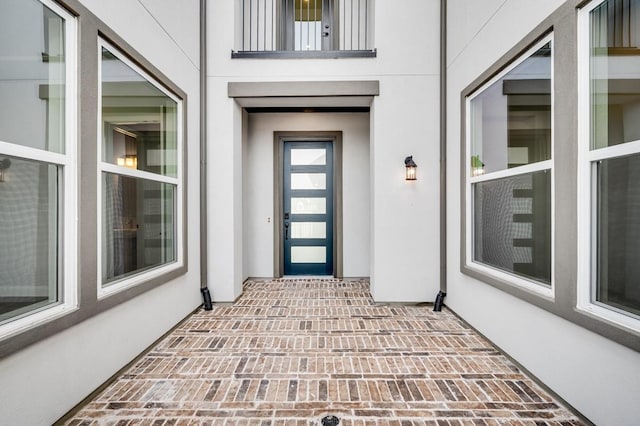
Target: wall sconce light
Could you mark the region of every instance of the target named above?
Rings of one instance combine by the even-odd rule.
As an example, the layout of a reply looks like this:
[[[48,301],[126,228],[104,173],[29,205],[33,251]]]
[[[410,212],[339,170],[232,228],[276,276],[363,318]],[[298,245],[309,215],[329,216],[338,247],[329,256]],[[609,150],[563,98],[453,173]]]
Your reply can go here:
[[[6,158],[0,161],[0,183],[5,182],[5,172],[11,165],[11,160],[8,158]]]
[[[132,169],[137,169],[137,156],[135,155],[124,155],[126,156],[118,157],[117,160],[117,165],[122,167],[126,167]]]
[[[405,180],[412,181],[417,179],[416,171],[417,165],[413,160],[412,156],[409,156],[405,158],[406,173]]]
[[[475,155],[471,157],[471,173],[472,177],[483,175],[485,171],[484,168],[484,163],[480,160],[480,156],[479,155]]]

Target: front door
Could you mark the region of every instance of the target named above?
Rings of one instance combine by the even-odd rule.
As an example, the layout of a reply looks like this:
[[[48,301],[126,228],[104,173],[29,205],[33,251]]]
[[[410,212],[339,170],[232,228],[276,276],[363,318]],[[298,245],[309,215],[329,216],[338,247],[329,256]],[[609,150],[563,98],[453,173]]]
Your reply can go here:
[[[333,146],[331,141],[285,141],[284,145],[283,208],[283,221],[284,275],[333,275]]]

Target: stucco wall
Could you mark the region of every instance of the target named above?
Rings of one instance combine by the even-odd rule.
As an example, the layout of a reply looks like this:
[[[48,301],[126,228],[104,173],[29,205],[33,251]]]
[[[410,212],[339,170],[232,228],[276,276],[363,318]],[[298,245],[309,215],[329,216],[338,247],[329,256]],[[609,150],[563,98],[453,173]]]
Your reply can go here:
[[[246,199],[236,185],[238,180],[237,171],[242,169],[242,119],[237,102],[228,97],[228,82],[375,80],[380,82],[380,95],[375,97],[370,113],[369,178],[370,190],[369,271],[374,299],[381,301],[424,301],[433,300],[439,288],[439,66],[439,0],[406,0],[400,8],[394,2],[376,1],[374,22],[376,58],[310,59],[231,59],[236,33],[234,26],[235,2],[212,2],[207,12],[211,30],[208,41],[208,76],[210,108],[209,162],[210,214],[209,245],[210,284],[215,301],[231,301],[240,294],[242,281],[250,271],[243,272],[242,253],[249,253],[254,248],[238,247],[238,241],[246,243],[247,228],[235,226],[243,218],[242,202]],[[418,165],[418,181],[409,182],[404,181],[404,158],[411,154]],[[363,271],[365,265],[345,258],[345,275]],[[358,173],[366,173],[364,166]]]
[[[244,274],[248,277],[272,277],[274,267],[274,235],[273,230],[274,204],[274,158],[274,132],[284,129],[288,131],[342,131],[342,148],[343,166],[342,170],[343,206],[343,254],[344,263],[343,276],[348,277],[369,277],[369,231],[370,223],[369,214],[370,196],[369,175],[369,114],[365,113],[262,113],[248,115],[248,139],[244,165],[244,227],[245,231],[244,256]]]
[[[0,424],[38,425],[51,424],[197,307],[201,301],[199,289],[199,160],[198,139],[199,129],[198,0],[180,2],[164,1],[118,1],[84,0],[80,2],[87,7],[178,86],[187,93],[188,175],[188,214],[185,219],[188,223],[188,273],[181,277],[55,335],[0,360]]]
[[[447,262],[448,293],[446,303],[466,320],[529,370],[574,407],[598,425],[636,425],[638,417],[637,397],[640,393],[640,354],[488,285],[460,273],[461,214],[460,193],[460,139],[461,135],[460,96],[462,90],[479,76],[564,2],[557,0],[547,0],[534,2],[485,0],[474,2],[454,0],[448,1],[447,126],[447,191],[448,195]]]

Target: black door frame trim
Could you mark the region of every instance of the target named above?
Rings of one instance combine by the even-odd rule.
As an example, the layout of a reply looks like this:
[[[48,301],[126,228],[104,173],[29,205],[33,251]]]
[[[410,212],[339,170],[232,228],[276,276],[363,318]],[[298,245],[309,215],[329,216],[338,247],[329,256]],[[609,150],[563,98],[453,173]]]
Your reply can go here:
[[[283,176],[284,142],[291,141],[331,141],[333,145],[333,155],[334,171],[333,182],[334,186],[333,197],[333,211],[334,221],[333,238],[334,242],[333,259],[333,275],[337,278],[343,278],[343,228],[342,205],[342,131],[279,131],[274,133],[274,225],[273,229],[274,233],[274,277],[282,277],[284,273],[284,245],[281,237],[282,231],[283,213],[282,209],[283,201]]]

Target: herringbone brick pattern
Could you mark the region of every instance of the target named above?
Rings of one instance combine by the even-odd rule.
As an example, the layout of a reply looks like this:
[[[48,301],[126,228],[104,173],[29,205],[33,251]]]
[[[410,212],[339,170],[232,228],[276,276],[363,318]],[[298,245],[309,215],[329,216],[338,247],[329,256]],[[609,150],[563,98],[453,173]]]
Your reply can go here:
[[[467,327],[449,311],[433,312],[429,306],[379,306],[371,299],[368,282],[312,279],[247,281],[242,297],[232,306],[215,306],[213,311],[196,313],[65,424],[72,425],[112,424],[117,425],[321,425],[323,416],[336,415],[344,425],[579,425],[580,421],[542,390],[485,340]]]

